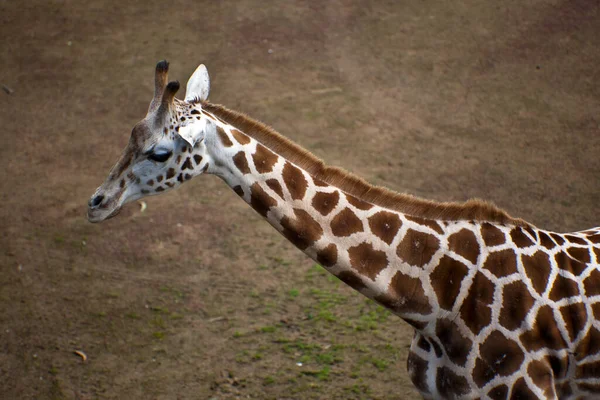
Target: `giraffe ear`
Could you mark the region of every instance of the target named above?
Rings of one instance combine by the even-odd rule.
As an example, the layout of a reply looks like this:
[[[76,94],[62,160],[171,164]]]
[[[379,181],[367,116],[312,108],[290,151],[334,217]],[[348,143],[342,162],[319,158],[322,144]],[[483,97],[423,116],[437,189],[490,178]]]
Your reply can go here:
[[[187,125],[180,127],[178,131],[179,136],[183,139],[193,148],[197,142],[204,138],[206,132],[211,126],[211,121],[205,117],[201,118],[201,119]]]
[[[201,100],[203,101],[207,99],[209,94],[210,88],[210,81],[209,77],[208,72],[204,64],[199,65],[190,78],[187,83],[185,101]]]

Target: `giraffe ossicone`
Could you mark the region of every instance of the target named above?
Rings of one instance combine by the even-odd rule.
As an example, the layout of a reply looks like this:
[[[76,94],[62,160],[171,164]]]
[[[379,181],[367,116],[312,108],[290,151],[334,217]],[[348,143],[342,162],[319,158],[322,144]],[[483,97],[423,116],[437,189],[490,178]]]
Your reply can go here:
[[[436,203],[376,187],[340,169],[325,165],[322,161],[268,127],[244,115],[207,101],[211,82],[202,64],[189,79],[184,102],[175,98],[179,84],[167,81],[168,63],[159,61],[155,74],[155,92],[146,117],[135,125],[124,153],[88,203],[88,219],[94,223],[115,216],[124,204],[145,196],[163,193],[203,173],[216,174],[288,240],[347,284],[391,310],[414,327],[415,332],[408,358],[408,371],[411,379],[424,398],[488,398],[492,399],[517,398],[600,398],[600,227],[564,235],[539,229],[485,202],[475,200],[464,203]]]

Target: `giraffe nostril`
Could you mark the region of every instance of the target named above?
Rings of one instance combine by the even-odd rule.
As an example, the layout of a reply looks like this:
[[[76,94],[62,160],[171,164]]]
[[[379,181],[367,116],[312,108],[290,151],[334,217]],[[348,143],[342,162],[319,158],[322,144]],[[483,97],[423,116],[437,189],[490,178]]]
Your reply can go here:
[[[89,205],[91,208],[95,208],[99,206],[104,199],[104,196],[100,195],[97,195],[89,201]]]

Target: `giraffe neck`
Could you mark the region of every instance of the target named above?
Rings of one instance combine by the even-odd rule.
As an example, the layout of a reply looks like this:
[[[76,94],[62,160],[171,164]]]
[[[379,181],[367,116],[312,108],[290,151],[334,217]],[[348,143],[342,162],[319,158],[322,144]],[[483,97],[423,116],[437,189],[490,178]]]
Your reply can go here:
[[[233,125],[205,112],[215,126],[212,137],[206,137],[206,150],[213,160],[207,172],[219,176],[245,201],[293,244],[344,282],[364,295],[377,301],[412,324],[416,329],[423,329],[442,312],[447,312],[453,308],[445,304],[447,310],[441,309],[435,293],[446,287],[444,298],[446,304],[454,301],[451,296],[459,292],[462,276],[452,283],[452,271],[436,280],[430,279],[427,267],[436,265],[445,255],[441,238],[448,233],[448,227],[455,232],[460,231],[460,224],[470,224],[466,221],[448,223],[406,214],[364,201],[331,184],[325,182],[243,132]],[[447,291],[447,285],[458,289]],[[465,261],[472,266],[476,260]]]

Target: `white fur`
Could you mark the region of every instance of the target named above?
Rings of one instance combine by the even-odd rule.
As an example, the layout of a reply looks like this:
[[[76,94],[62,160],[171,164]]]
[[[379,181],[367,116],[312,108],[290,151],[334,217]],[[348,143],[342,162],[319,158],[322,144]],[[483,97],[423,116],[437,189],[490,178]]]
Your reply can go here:
[[[204,64],[200,64],[189,79],[187,83],[185,101],[192,101],[196,99],[205,100],[207,99],[209,94],[210,88],[210,80],[207,69]]]

